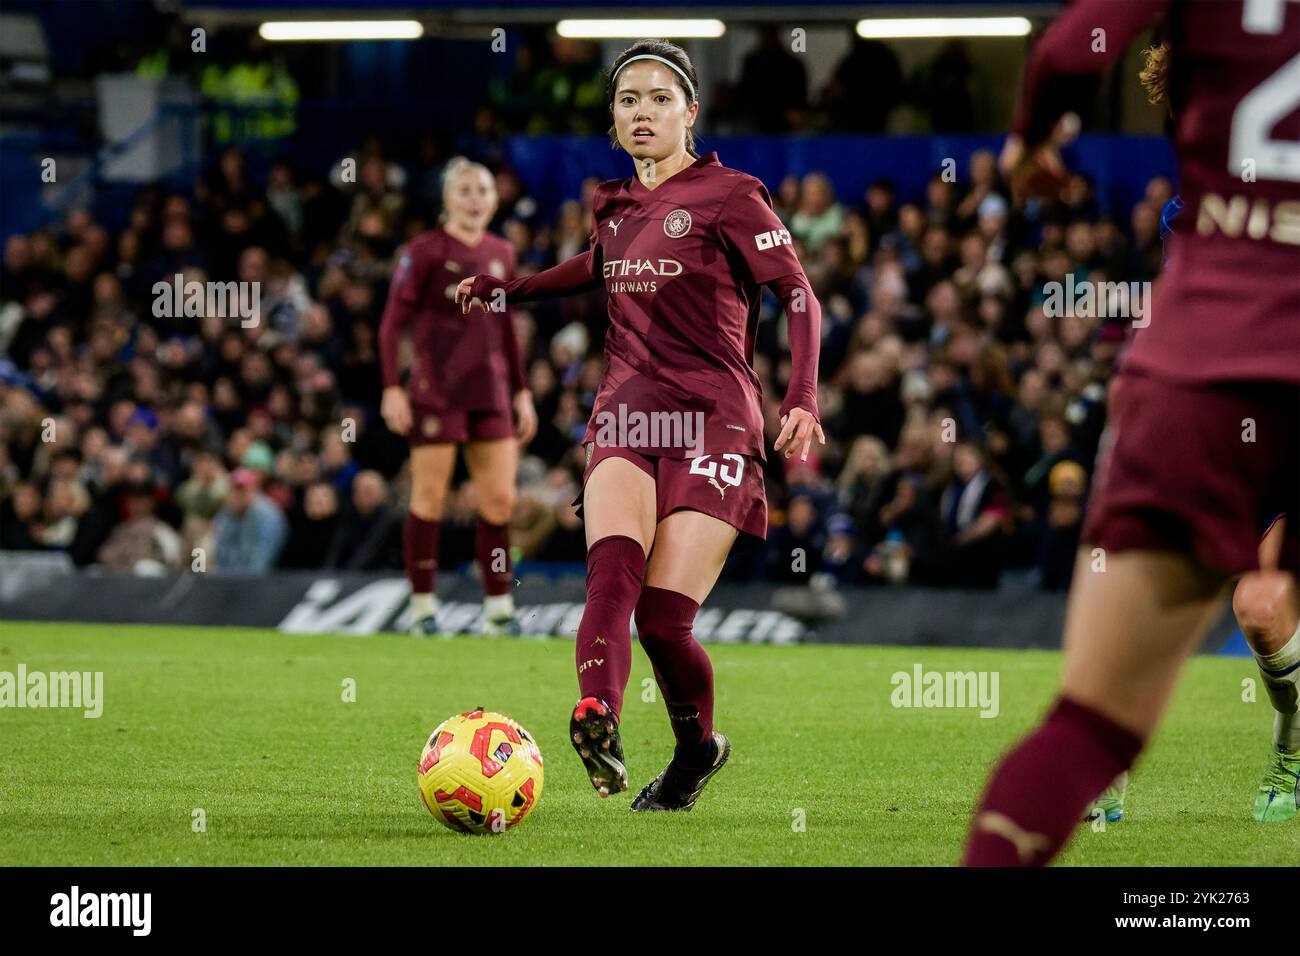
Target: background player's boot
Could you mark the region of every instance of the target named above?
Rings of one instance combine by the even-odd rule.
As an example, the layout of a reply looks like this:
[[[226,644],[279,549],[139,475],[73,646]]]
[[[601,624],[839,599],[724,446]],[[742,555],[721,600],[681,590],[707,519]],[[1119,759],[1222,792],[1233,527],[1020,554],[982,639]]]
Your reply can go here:
[[[439,629],[437,618],[433,615],[428,615],[412,620],[409,630],[410,634],[415,637],[422,637],[445,636]]]
[[[613,792],[622,792],[628,790],[628,778],[625,766],[617,717],[603,700],[595,697],[585,697],[578,701],[571,717],[570,736],[573,746],[584,763],[589,779],[602,798]]]
[[[1085,819],[1093,819],[1099,814],[1103,814],[1107,823],[1115,823],[1121,821],[1124,815],[1124,803],[1129,775],[1127,771],[1118,776],[1095,801],[1089,809]]]
[[[691,811],[708,780],[722,768],[732,751],[728,737],[714,730],[713,739],[715,748],[712,760],[699,766],[688,766],[674,758],[665,770],[641,791],[631,804],[631,811]]]
[[[1300,809],[1300,749],[1290,752],[1280,745],[1275,745],[1255,800],[1253,814],[1255,820],[1262,822],[1281,822],[1293,818]]]
[[[484,620],[484,635],[490,637],[517,637],[522,635],[521,625],[513,614],[506,614]]]

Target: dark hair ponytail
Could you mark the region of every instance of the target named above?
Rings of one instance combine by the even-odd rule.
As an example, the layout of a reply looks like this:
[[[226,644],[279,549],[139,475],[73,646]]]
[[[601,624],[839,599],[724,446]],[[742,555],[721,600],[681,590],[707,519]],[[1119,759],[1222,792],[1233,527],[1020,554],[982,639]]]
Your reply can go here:
[[[616,57],[607,74],[607,101],[611,118],[611,124],[608,131],[612,148],[619,148],[616,129],[612,121],[615,95],[615,79],[620,69],[626,62],[639,56],[650,55],[661,57],[676,65],[689,79],[689,86],[677,72],[673,71],[675,82],[682,91],[688,106],[697,101],[700,84],[695,68],[685,50],[672,42],[660,39],[643,39],[635,42]],[[698,158],[693,131],[689,126],[685,132],[685,145],[688,155]],[[694,96],[690,87],[697,91]]]

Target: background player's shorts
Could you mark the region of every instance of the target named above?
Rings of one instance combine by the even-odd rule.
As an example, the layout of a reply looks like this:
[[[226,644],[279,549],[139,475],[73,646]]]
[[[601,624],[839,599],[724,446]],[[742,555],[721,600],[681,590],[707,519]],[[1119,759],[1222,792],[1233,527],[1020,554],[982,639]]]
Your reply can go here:
[[[707,455],[684,459],[645,455],[626,447],[589,442],[586,446],[587,460],[583,476],[584,487],[596,465],[607,458],[618,457],[631,461],[655,481],[657,497],[657,523],[677,510],[693,510],[712,516],[736,528],[740,533],[736,545],[736,550],[745,550],[764,542],[767,530],[767,508],[762,461],[756,457],[731,453]],[[573,503],[578,506],[578,516],[582,516],[582,494]]]
[[[1260,537],[1279,513],[1289,514],[1280,565],[1288,570],[1300,569],[1297,526],[1300,522],[1300,386],[1277,383],[1180,384],[1135,373],[1122,373],[1113,386],[1111,416],[1102,443],[1082,541],[1111,550],[1173,550],[1191,554],[1205,566],[1233,574],[1257,568]]]
[[[410,445],[414,447],[443,443],[459,443],[497,440],[512,437],[514,433],[513,416],[509,409],[483,411],[452,409],[437,409],[427,406],[412,404],[412,427],[407,437]]]

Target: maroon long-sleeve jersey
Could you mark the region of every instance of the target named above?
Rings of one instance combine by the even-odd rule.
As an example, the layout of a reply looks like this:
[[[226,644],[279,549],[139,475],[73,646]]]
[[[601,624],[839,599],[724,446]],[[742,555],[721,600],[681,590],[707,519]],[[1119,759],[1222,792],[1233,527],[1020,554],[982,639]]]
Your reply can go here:
[[[504,282],[514,277],[516,260],[513,247],[502,238],[487,233],[475,247],[467,246],[439,227],[415,237],[401,255],[394,273],[379,335],[382,374],[385,387],[401,383],[399,355],[402,332],[410,330],[414,356],[406,389],[413,403],[443,409],[498,411],[510,408],[512,395],[524,387],[523,369],[509,310],[462,313],[453,296],[461,279],[478,274],[491,275]]]
[[[716,153],[707,153],[651,191],[636,178],[601,183],[594,192],[592,241],[588,251],[543,273],[503,284],[483,275],[474,283],[473,294],[487,302],[502,288],[507,302],[571,294],[604,285],[608,294],[607,369],[599,387],[584,443],[600,440],[600,424],[631,413],[703,413],[703,454],[736,453],[764,457],[761,385],[752,367],[761,286],[789,276],[804,276],[787,231],[772,209],[768,191],[758,179],[720,164]],[[782,413],[797,405],[817,415],[816,394],[819,308],[804,280],[794,298],[802,309],[790,315],[794,370]],[[659,445],[641,447],[643,452],[677,459],[701,454],[700,446]]]
[[[1099,71],[1163,13],[1171,49],[1170,92],[1183,212],[1174,220],[1170,256],[1155,289],[1146,327],[1138,330],[1125,360],[1126,367],[1185,381],[1265,380],[1300,383],[1300,3],[1295,0],[1122,0],[1081,0],[1062,13],[1030,53],[1014,130],[1041,134],[1054,119],[1049,90],[1055,77]],[[1104,30],[1105,51],[1099,51],[1097,30]]]

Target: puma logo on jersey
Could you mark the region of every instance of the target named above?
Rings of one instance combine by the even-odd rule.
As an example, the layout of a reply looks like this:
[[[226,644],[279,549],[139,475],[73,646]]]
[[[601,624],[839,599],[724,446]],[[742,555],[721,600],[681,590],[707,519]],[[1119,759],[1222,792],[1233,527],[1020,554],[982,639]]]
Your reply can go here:
[[[790,244],[792,240],[788,229],[783,228],[757,234],[754,236],[757,248],[763,250],[777,246]]]
[[[718,482],[716,478],[710,477],[707,482],[719,491],[721,497],[725,500],[725,487]]]
[[[624,219],[621,218],[616,221],[611,219],[606,224],[612,231],[616,237],[618,229]]]
[[[1026,863],[1032,860],[1035,855],[1048,849],[1050,845],[1048,838],[1041,834],[1026,831],[1008,817],[995,811],[984,811],[975,821],[975,828],[1005,838],[1014,845],[1021,862]]]

